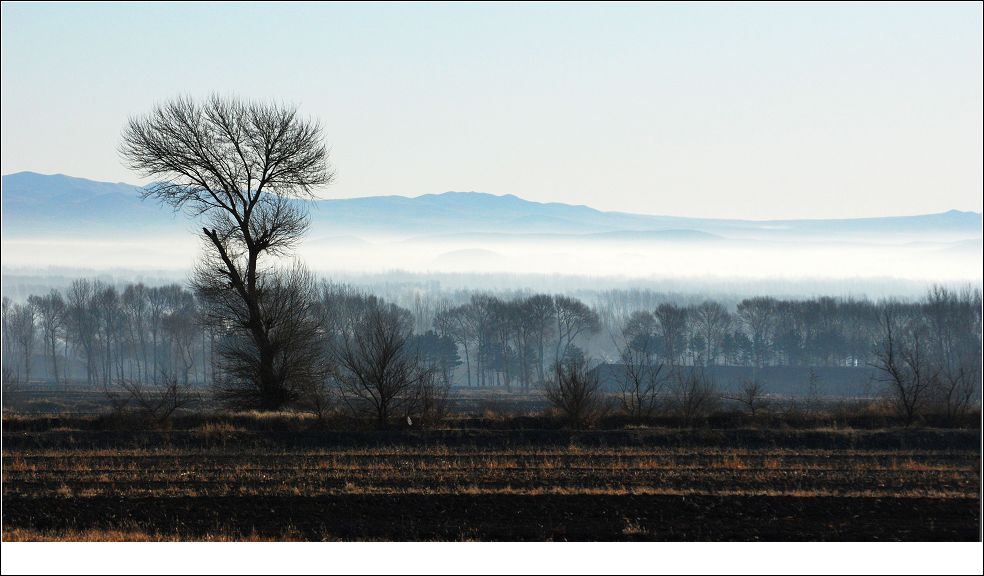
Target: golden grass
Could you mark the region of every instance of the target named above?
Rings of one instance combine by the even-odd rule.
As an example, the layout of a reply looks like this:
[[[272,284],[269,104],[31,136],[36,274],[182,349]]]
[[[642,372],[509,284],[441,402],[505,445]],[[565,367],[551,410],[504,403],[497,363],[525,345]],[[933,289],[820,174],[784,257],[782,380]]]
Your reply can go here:
[[[970,497],[980,492],[980,459],[974,451],[890,450],[791,450],[781,449],[601,448],[572,445],[566,447],[481,450],[477,448],[400,447],[268,452],[215,448],[199,449],[35,451],[4,452],[3,459],[4,495],[68,498],[96,496],[243,496],[266,495],[317,496],[343,494],[601,494],[874,495],[888,497]],[[228,428],[220,427],[208,434],[234,434]]]
[[[192,431],[207,438],[212,437],[226,437],[246,432],[245,428],[238,427],[231,423],[223,421],[218,421],[214,422],[207,422],[193,429]]]
[[[180,534],[164,534],[150,533],[137,529],[101,529],[41,531],[30,529],[16,528],[3,530],[3,542],[181,542],[185,541],[206,542],[293,542],[306,540],[294,530],[284,534],[275,536],[261,535],[254,531],[244,535],[219,532],[187,537]]]

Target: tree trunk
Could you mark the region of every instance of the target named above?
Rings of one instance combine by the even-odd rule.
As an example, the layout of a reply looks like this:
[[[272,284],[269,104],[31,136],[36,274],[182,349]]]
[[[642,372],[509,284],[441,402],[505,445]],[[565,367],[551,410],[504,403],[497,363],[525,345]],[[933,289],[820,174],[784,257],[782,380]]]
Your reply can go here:
[[[58,372],[57,355],[57,338],[52,334],[51,342],[51,346],[52,368],[56,385],[60,383],[60,380]]]

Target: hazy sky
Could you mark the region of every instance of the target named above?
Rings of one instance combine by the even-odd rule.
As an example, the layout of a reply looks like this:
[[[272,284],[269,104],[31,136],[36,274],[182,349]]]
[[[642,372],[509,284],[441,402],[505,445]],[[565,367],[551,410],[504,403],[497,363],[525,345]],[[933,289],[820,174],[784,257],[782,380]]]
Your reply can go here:
[[[860,216],[982,209],[982,4],[826,5],[309,5],[62,5],[2,4],[2,171],[58,172],[100,180],[139,182],[121,166],[115,149],[124,119],[178,93],[202,96],[212,92],[290,101],[324,122],[338,177],[328,196],[411,195],[457,190],[511,193],[531,200],[588,204],[603,209],[677,215],[760,218]]]

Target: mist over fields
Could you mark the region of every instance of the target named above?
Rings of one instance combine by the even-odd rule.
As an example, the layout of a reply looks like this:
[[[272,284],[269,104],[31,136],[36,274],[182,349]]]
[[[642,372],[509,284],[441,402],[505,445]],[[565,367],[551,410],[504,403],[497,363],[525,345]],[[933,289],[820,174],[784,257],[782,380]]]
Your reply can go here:
[[[463,191],[413,197],[391,196],[317,200],[310,205],[311,226],[295,255],[317,273],[358,283],[389,282],[395,277],[440,279],[444,286],[547,289],[554,283],[567,291],[585,287],[645,287],[667,291],[733,293],[915,295],[931,282],[980,285],[982,253],[981,213],[953,211],[924,215],[857,219],[757,221],[687,218],[599,211],[586,206],[531,202],[515,197]],[[137,186],[23,172],[3,176],[3,260],[5,287],[33,275],[72,276],[74,271],[120,274],[128,279],[151,277],[181,280],[195,263],[199,252],[195,221],[150,201],[141,201]]]

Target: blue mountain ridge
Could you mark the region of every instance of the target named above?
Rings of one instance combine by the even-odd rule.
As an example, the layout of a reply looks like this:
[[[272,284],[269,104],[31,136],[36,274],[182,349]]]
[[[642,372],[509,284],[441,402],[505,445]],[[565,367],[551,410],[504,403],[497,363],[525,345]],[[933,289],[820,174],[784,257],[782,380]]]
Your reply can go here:
[[[934,214],[872,218],[758,221],[677,217],[601,211],[588,206],[528,201],[511,194],[497,195],[475,192],[450,192],[413,197],[389,196],[317,200],[311,203],[311,237],[351,235],[362,238],[377,235],[409,237],[529,236],[555,235],[605,241],[701,241],[719,238],[806,239],[877,235],[918,237],[942,234],[953,240],[980,244],[982,215],[975,212],[950,211]],[[110,234],[147,235],[185,233],[195,225],[185,216],[155,202],[140,200],[140,188],[131,184],[101,182],[59,174],[45,175],[28,171],[2,176],[2,225],[4,237],[34,237],[44,235],[63,237],[92,237]]]

